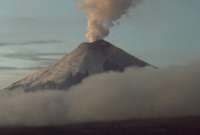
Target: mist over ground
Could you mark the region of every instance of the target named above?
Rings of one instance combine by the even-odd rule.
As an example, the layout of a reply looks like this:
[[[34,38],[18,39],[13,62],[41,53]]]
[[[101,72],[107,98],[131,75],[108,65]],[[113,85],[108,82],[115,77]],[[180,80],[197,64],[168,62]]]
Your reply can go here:
[[[92,76],[86,79],[80,84],[71,88],[69,91],[58,91],[54,90],[48,91],[48,90],[30,93],[16,92],[16,94],[5,96],[2,91],[2,95],[0,98],[0,125],[27,125],[31,126],[48,125],[55,125],[80,122],[97,121],[122,120],[129,119],[168,117],[196,116],[200,116],[200,109],[199,105],[200,99],[200,82],[199,84],[200,76],[200,62],[195,62],[186,66],[176,67],[172,67],[161,69],[146,68],[142,69],[129,68],[123,73],[117,73],[113,72]]]

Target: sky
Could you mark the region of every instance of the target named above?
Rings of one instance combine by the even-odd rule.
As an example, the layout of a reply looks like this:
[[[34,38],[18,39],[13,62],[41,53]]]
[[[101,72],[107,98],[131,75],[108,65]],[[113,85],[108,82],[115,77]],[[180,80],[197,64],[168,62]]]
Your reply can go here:
[[[0,88],[7,84],[7,80],[14,81],[36,70],[54,63],[57,59],[61,58],[64,54],[68,53],[74,49],[82,42],[86,41],[84,34],[86,31],[86,15],[78,8],[77,4],[79,0],[0,0]],[[199,9],[200,1],[198,0],[143,0],[135,9],[131,9],[128,15],[124,16],[120,21],[120,25],[115,26],[112,30],[110,35],[105,39],[130,53],[158,67],[165,67],[177,65],[185,65],[192,61],[197,61],[200,57],[200,7]]]

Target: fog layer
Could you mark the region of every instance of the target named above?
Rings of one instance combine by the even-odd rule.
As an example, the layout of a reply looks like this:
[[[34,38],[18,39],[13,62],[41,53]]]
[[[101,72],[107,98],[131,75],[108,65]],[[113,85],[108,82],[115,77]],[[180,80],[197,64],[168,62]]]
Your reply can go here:
[[[17,94],[13,94],[12,96],[6,96],[3,93],[0,99],[0,125],[51,125],[64,124],[74,122],[102,121],[115,120],[119,120],[139,118],[175,117],[190,116],[200,116],[200,110],[199,104],[200,100],[200,82],[199,84],[200,76],[200,64],[197,62],[187,66],[164,68],[166,69],[155,69],[149,68],[141,69],[129,68],[123,73],[118,73],[112,72],[93,76],[86,79],[79,85],[76,86],[67,91],[47,90],[38,92],[28,93],[21,92]]]

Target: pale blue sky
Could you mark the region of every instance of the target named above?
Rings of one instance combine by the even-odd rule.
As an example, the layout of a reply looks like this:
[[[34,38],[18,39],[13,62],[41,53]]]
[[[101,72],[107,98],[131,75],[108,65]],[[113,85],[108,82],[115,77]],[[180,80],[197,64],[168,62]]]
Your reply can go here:
[[[78,0],[0,0],[0,70],[20,68],[25,69],[41,67],[50,64],[60,57],[65,53],[67,53],[78,46],[79,43],[85,41],[84,34],[86,30],[86,17],[77,7]],[[131,10],[128,16],[121,19],[121,24],[113,28],[111,33],[107,39],[109,41],[121,48],[146,61],[159,67],[163,67],[175,65],[183,65],[189,62],[200,58],[200,7],[199,9],[200,1],[198,0],[145,0],[136,8]]]

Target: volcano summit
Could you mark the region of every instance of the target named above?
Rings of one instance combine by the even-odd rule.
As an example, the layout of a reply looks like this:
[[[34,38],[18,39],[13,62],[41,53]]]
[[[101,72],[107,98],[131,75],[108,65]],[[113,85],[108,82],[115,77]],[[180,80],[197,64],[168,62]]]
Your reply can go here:
[[[76,84],[80,83],[83,79],[91,75],[96,74],[112,71],[123,72],[126,68],[131,66],[141,68],[146,66],[150,66],[149,64],[131,55],[109,43],[103,40],[99,40],[91,43],[84,43],[80,44],[78,48],[77,48],[72,52],[66,55],[54,65],[48,67],[38,72],[32,74],[21,80],[16,82],[6,89],[10,90],[14,90],[21,89],[26,91],[30,91],[48,89],[56,89],[65,90]]]

